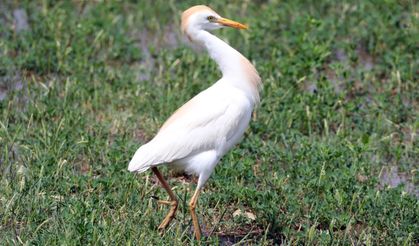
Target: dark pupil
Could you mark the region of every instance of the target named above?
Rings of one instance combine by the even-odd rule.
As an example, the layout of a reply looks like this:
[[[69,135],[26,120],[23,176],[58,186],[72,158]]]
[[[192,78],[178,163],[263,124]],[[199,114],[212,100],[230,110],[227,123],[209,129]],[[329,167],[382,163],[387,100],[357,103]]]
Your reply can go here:
[[[211,21],[215,18],[213,16],[209,16],[208,19],[209,20]]]

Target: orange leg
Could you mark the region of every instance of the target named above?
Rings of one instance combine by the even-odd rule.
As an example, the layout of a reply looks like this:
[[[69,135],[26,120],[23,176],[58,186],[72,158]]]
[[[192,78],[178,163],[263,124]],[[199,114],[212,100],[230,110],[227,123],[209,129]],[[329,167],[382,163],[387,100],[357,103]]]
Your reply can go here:
[[[178,202],[175,195],[171,189],[169,185],[162,175],[158,170],[157,167],[153,167],[151,168],[154,174],[156,175],[164,189],[168,192],[170,199],[170,201],[158,201],[158,203],[168,205],[172,206],[171,207],[168,213],[164,219],[159,226],[158,229],[162,231],[166,229],[175,216],[176,210],[177,210]]]
[[[195,236],[197,240],[200,240],[201,238],[201,232],[199,222],[197,216],[195,212],[195,209],[200,191],[200,190],[201,189],[197,188],[194,193],[189,203],[189,206],[192,219],[193,223]]]

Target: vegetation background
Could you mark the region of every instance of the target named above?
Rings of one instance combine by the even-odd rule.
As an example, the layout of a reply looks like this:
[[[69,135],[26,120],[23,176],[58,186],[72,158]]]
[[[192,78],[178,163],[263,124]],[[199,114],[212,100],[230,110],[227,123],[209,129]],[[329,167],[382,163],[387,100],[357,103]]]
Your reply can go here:
[[[203,243],[227,245],[237,244],[394,245],[419,245],[418,164],[419,22],[418,2],[413,0],[281,1],[211,1],[210,6],[223,16],[249,24],[249,31],[227,29],[215,32],[255,63],[264,83],[261,102],[242,143],[227,155],[216,169],[199,200],[198,211],[204,234]],[[175,245],[194,244],[187,202],[195,186],[190,179],[177,177],[167,169],[163,169],[181,203],[176,219],[162,238],[156,229],[168,209],[157,205],[155,197],[165,198],[166,194],[150,172],[135,175],[127,171],[127,165],[136,148],[152,138],[166,118],[177,108],[200,91],[208,87],[220,77],[215,63],[202,51],[188,47],[179,29],[181,12],[199,1],[29,1],[7,0],[0,3],[0,244],[74,245],[105,244],[149,245],[170,243]]]

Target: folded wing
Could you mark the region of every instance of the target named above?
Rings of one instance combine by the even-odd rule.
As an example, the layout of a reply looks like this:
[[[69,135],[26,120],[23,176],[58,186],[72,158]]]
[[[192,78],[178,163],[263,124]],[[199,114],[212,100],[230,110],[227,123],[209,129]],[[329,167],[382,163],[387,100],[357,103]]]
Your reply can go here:
[[[195,154],[200,152],[222,148],[226,141],[230,138],[235,135],[235,131],[238,127],[241,119],[246,118],[246,114],[251,113],[240,107],[247,107],[247,101],[243,100],[239,100],[230,93],[226,93],[222,91],[210,90],[206,90],[194,97],[180,108],[167,120],[158,133],[150,142],[140,147],[136,152],[129,165],[128,170],[133,171],[142,172],[153,166],[163,163],[169,163]]]

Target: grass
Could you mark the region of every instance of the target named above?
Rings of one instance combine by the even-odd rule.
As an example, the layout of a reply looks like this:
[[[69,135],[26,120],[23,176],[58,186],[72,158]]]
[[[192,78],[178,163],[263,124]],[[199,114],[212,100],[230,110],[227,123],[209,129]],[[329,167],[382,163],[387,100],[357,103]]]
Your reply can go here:
[[[250,31],[224,30],[216,32],[254,62],[264,82],[261,103],[241,144],[224,157],[207,184],[198,204],[198,212],[204,233],[203,244],[243,244],[383,245],[414,245],[419,243],[418,168],[418,43],[418,5],[413,1],[323,1],[215,1],[211,6],[222,15],[250,24]],[[181,202],[176,219],[164,236],[160,237],[156,228],[168,209],[158,206],[153,197],[167,197],[150,172],[135,176],[127,171],[127,164],[137,148],[152,138],[166,118],[187,100],[216,81],[220,75],[215,64],[202,52],[197,52],[187,46],[179,33],[179,14],[196,1],[85,2],[71,1],[10,1],[0,2],[0,237],[3,244],[61,244],[114,244],[143,245],[172,243],[176,245],[197,244],[192,237],[191,223],[186,204],[194,189],[194,183],[175,176],[167,169],[163,169]],[[23,11],[28,17],[17,16],[16,10]],[[254,220],[244,212],[256,215]],[[390,183],[381,177],[390,176]]]

